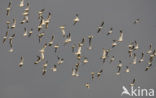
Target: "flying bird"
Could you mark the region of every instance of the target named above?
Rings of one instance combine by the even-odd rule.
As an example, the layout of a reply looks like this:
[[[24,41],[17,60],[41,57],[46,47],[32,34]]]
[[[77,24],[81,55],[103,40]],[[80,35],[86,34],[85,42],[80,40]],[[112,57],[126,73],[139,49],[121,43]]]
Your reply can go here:
[[[118,41],[118,42],[122,42],[123,40],[123,32],[124,31],[120,30],[120,35]]]
[[[11,38],[10,36],[9,38],[9,42],[10,48],[9,52],[13,52],[14,51],[13,48],[13,39],[15,38],[15,34],[12,34]]]
[[[107,34],[108,35],[112,34],[113,30],[113,28],[110,28],[110,29]]]
[[[24,7],[24,0],[20,0],[19,8],[20,7]]]
[[[58,47],[59,49],[59,45],[57,43],[54,47],[55,48],[55,52],[56,54]]]
[[[149,64],[145,69],[145,71],[147,71],[151,68],[152,64]]]
[[[97,33],[99,33],[103,27],[104,26],[104,22],[103,20],[100,26],[98,26],[98,29]]]
[[[33,63],[36,64],[37,64],[41,62],[41,60],[40,56],[37,56],[37,60]]]
[[[147,54],[151,54],[152,52],[152,44],[149,45],[149,51],[148,49]]]
[[[140,19],[139,18],[135,20],[134,23],[135,24],[140,23]]]
[[[16,19],[13,19],[13,23],[11,27],[11,29],[14,29],[16,26]]]
[[[74,19],[73,18],[74,24],[72,25],[76,25],[78,21],[79,22],[80,21],[79,16],[77,13]]]
[[[89,43],[89,48],[87,49],[91,50],[92,48],[91,43],[93,36],[91,34],[89,37],[88,35]]]
[[[54,72],[58,71],[57,70],[57,67],[54,63],[54,66],[50,69]]]
[[[9,2],[8,7],[6,9],[7,13],[6,14],[8,17],[11,9],[11,2]]]
[[[54,34],[53,36],[52,34],[51,39],[48,43],[48,46],[52,46],[52,45],[54,41]]]
[[[8,30],[5,34],[5,36],[3,38],[3,44],[4,44],[8,36]]]
[[[20,61],[18,66],[21,67],[22,67],[24,63],[24,59],[23,56],[21,56]]]
[[[132,82],[131,81],[130,86],[134,86],[136,81],[135,77]]]
[[[63,36],[64,38],[66,34],[65,30],[65,26],[61,26],[58,28],[60,28]]]

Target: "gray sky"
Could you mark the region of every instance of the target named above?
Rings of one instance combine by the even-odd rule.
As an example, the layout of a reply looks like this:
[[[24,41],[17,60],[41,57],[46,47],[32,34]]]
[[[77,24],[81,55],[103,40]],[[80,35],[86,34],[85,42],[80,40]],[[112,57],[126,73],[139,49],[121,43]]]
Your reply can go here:
[[[1,0],[0,7],[0,51],[1,56],[0,57],[0,78],[0,98],[105,98],[103,97],[112,98],[121,98],[122,86],[124,85],[128,88],[130,88],[129,85],[133,78],[136,78],[136,87],[139,86],[142,88],[152,88],[156,90],[156,81],[155,76],[156,72],[155,59],[154,59],[152,68],[147,72],[144,71],[148,61],[148,57],[145,57],[145,62],[139,64],[133,65],[129,63],[133,60],[128,58],[128,48],[127,46],[130,41],[136,40],[139,45],[139,49],[136,53],[139,58],[141,55],[141,51],[145,52],[149,49],[149,45],[151,42],[154,50],[156,47],[156,43],[155,39],[156,35],[156,22],[155,18],[156,2],[155,0],[28,0],[24,1],[30,3],[30,8],[29,23],[21,25],[20,22],[23,18],[21,14],[24,10],[24,8],[19,8],[17,0],[12,0],[12,4],[13,8],[10,13],[10,17],[6,17],[6,9],[8,5],[9,0]],[[57,56],[60,56],[64,58],[64,63],[60,65],[57,72],[48,71],[45,76],[42,76],[42,66],[43,62],[37,65],[33,64],[36,59],[36,55],[39,55],[39,50],[43,45],[46,42],[50,40],[52,34],[54,34],[56,38],[54,44],[58,43],[59,44],[63,42],[65,38],[62,38],[60,29],[58,27],[65,24],[67,35],[70,31],[71,33],[73,43],[77,43],[81,41],[83,37],[86,37],[84,46],[82,52],[84,56],[88,57],[89,62],[85,65],[80,65],[80,77],[76,78],[71,76],[72,69],[75,65],[77,61],[74,54],[71,53],[71,49],[70,47],[72,44],[65,46],[61,46],[58,50],[56,54],[53,47],[48,47],[46,51],[46,61],[47,59],[49,68],[57,62]],[[48,12],[52,12],[52,20],[50,24],[48,30],[44,30],[46,33],[46,37],[44,37],[41,43],[38,43],[37,34],[37,26],[39,23],[37,19],[37,12],[43,8],[45,8],[45,16],[47,16]],[[102,48],[110,48],[113,39],[118,39],[120,30],[123,30],[124,36],[124,41],[118,46],[114,48],[110,54],[115,56],[116,60],[111,64],[108,63],[108,61],[104,64],[101,63],[100,57],[102,53]],[[9,36],[16,32],[16,36],[13,42],[13,46],[15,50],[12,54],[8,52],[9,48],[8,39],[4,46],[2,43],[2,39],[6,31],[7,31],[5,23],[6,20],[12,20],[13,18],[17,18],[17,27],[9,32]],[[120,76],[116,76],[116,67],[118,63],[118,60],[122,60],[124,67],[128,65],[131,69],[131,73],[125,73],[123,69]],[[105,70],[104,71],[100,80],[96,79],[96,80],[92,82],[90,80],[90,74],[92,71],[97,72],[101,69]],[[24,32],[24,26],[28,29],[34,28],[34,32],[30,38],[25,38],[22,36]],[[96,36],[92,39],[92,50],[88,50],[88,41],[87,37],[91,34]],[[76,13],[79,13],[80,22],[73,27],[73,19]],[[97,30],[97,26],[101,24],[103,20],[105,23],[104,27],[101,33],[96,34]],[[22,68],[17,67],[21,56],[25,57],[24,58],[24,64]],[[113,34],[107,37],[106,34],[111,27],[113,27]],[[140,24],[133,24],[134,20],[138,18],[142,19]],[[86,82],[91,82],[91,84],[91,88],[87,89],[84,85]],[[125,98],[130,98],[127,96],[122,96]]]

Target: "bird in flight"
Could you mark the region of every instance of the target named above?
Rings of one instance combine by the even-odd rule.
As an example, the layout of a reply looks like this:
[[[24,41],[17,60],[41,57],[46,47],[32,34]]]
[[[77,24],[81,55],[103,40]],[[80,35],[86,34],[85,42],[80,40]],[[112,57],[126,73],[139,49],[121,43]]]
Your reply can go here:
[[[18,66],[21,67],[22,67],[24,63],[24,59],[23,56],[21,56],[20,61]]]
[[[131,81],[130,86],[134,86],[136,81],[135,77],[132,82]]]
[[[19,8],[20,7],[24,7],[24,0],[20,0]]]
[[[41,60],[40,56],[37,56],[37,60],[33,63],[36,64],[37,64],[41,62]]]
[[[110,29],[107,34],[107,36],[111,34],[112,34],[113,30],[113,28],[110,28]]]
[[[123,40],[123,32],[124,31],[120,30],[120,35],[118,41],[118,42],[122,42]]]
[[[79,16],[77,13],[75,17],[73,20],[74,21],[73,25],[75,25],[80,21]]]
[[[103,27],[104,26],[104,22],[103,20],[100,26],[98,26],[98,29],[97,33],[99,33]]]
[[[7,13],[6,14],[8,17],[11,9],[11,2],[9,2],[8,7],[6,9]]]
[[[89,37],[88,35],[89,43],[89,48],[87,49],[91,50],[92,48],[91,43],[93,36],[91,34]]]
[[[9,42],[10,48],[9,52],[13,52],[14,51],[13,46],[13,39],[15,38],[15,34],[12,34],[11,38],[10,36],[9,38]]]

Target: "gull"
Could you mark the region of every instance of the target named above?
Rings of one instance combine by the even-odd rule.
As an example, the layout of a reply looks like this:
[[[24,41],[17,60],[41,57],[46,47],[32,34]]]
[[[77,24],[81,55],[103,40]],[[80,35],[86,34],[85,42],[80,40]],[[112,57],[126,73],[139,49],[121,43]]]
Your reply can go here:
[[[7,13],[6,14],[8,17],[11,9],[11,2],[9,2],[8,7],[6,9]]]
[[[82,38],[82,40],[80,44],[82,47],[84,45],[85,39],[86,38]]]
[[[10,37],[9,38],[10,49],[9,52],[13,52],[14,51],[12,47],[13,47],[12,44],[13,42],[11,41],[15,38],[15,34],[14,34]]]
[[[137,50],[139,47],[137,42],[135,40],[134,45],[135,43],[134,50]]]
[[[46,42],[40,51],[41,56],[41,60],[44,60],[44,56],[45,48],[47,47],[47,43]]]
[[[38,33],[43,27],[42,25],[43,19],[41,19],[40,24],[38,26]]]
[[[42,71],[42,76],[43,74],[44,76],[47,71],[47,69],[43,68]]]
[[[43,68],[47,68],[48,64],[48,61],[47,61],[43,64]]]
[[[89,48],[87,49],[91,50],[92,48],[91,43],[93,36],[91,34],[89,37],[88,35],[89,43]]]
[[[30,5],[31,4],[27,3],[27,6],[24,11],[27,12],[30,10]]]
[[[7,27],[8,30],[10,28],[10,24],[11,22],[10,21],[6,21]]]
[[[48,61],[46,61],[43,65],[42,75],[45,75],[47,71]]]
[[[19,7],[23,7],[24,5],[24,0],[21,0],[19,6]]]
[[[98,29],[97,33],[99,33],[103,27],[104,26],[104,22],[103,20],[100,26],[98,26]]]
[[[117,47],[117,40],[113,40],[112,47],[113,49],[116,45]]]
[[[27,32],[26,28],[24,28],[24,32],[23,36],[26,37],[28,35]]]
[[[38,13],[38,19],[41,19],[41,15],[42,17],[44,10],[45,12],[45,9],[41,9]]]
[[[82,46],[79,44],[77,52],[75,54],[77,55],[81,55],[81,52]]]
[[[119,66],[117,66],[118,70],[116,73],[116,75],[120,75],[121,67]]]
[[[129,73],[130,71],[129,67],[127,65],[126,67],[126,72]]]
[[[147,54],[151,54],[152,52],[152,44],[149,45],[149,51],[148,49]]]
[[[51,13],[49,12],[47,19],[45,21],[45,26],[47,30],[48,26],[48,25],[51,19]]]
[[[58,47],[59,49],[59,45],[57,43],[54,47],[55,48],[55,52],[56,54]]]
[[[72,46],[72,53],[74,53],[74,50],[76,45],[74,43]]]
[[[57,67],[54,63],[54,66],[50,69],[54,72],[58,71],[57,70]]]
[[[113,30],[113,28],[110,28],[110,29],[107,34],[108,35],[112,34]]]
[[[64,59],[59,57],[58,57],[58,62],[57,63],[58,65],[63,63],[64,61]]]
[[[85,56],[83,62],[84,64],[88,63],[88,58],[86,57]]]
[[[79,76],[78,67],[73,69],[72,70],[72,76],[77,77]]]
[[[150,57],[152,57],[156,56],[156,50],[154,49],[152,53],[151,55],[150,53]]]
[[[139,18],[135,20],[134,23],[135,24],[140,23],[140,19]]]
[[[5,36],[3,38],[3,44],[4,44],[8,36],[8,30],[5,34]]]
[[[152,65],[153,57],[150,57],[148,62],[149,66],[151,63]]]
[[[58,28],[60,28],[63,36],[64,38],[66,33],[65,30],[65,26],[61,26]]]
[[[16,26],[16,19],[13,19],[13,23],[11,27],[11,29],[14,29]]]
[[[21,14],[24,16],[28,16],[29,14],[29,10],[27,11],[25,11]]]
[[[53,44],[54,40],[54,35],[52,35],[51,39],[48,43],[48,46],[51,46]]]
[[[31,36],[33,32],[33,28],[32,27],[28,34],[28,38],[29,37]]]
[[[130,57],[132,57],[133,53],[131,52],[134,50],[130,49],[128,50],[129,56]]]
[[[119,64],[116,66],[121,67],[123,66],[123,65],[121,60],[119,60]]]
[[[28,19],[29,21],[28,16],[24,16],[24,18],[21,22],[21,24],[28,23]]]
[[[97,74],[97,78],[99,79],[99,77],[100,77],[102,72],[103,72],[102,68]]]
[[[20,61],[18,66],[21,67],[23,66],[24,60],[23,56],[21,56]]]
[[[137,62],[137,58],[135,53],[132,55],[134,56],[132,64],[134,64],[134,66]]]
[[[132,82],[131,84],[130,82],[130,86],[134,86],[134,85],[136,81],[135,77]]]
[[[41,22],[42,27],[44,25],[46,25],[45,20],[42,15],[41,17],[42,23]]]
[[[120,30],[120,35],[118,41],[121,42],[123,41],[123,32],[124,31]]]
[[[77,57],[78,60],[82,59],[81,58],[81,54],[78,54]]]
[[[65,40],[65,44],[69,43],[70,41],[71,43],[71,34],[70,32],[67,36],[67,38]]]
[[[90,88],[90,84],[88,83],[86,83],[85,86],[86,87],[89,89]]]
[[[79,16],[77,13],[76,16],[73,20],[74,22],[73,26],[74,25],[78,22],[80,21]]]
[[[115,57],[113,55],[110,60],[110,64],[111,63],[115,60]]]
[[[23,13],[21,14],[24,16],[28,16],[29,15],[30,5],[31,4],[27,3],[27,7],[25,8]]]
[[[77,68],[76,75],[74,76],[79,77],[79,73]]]
[[[146,67],[145,71],[146,71],[150,70],[148,69],[151,68],[152,64],[150,64]]]
[[[37,64],[41,62],[41,60],[40,56],[37,56],[37,60],[33,63],[36,64]]]
[[[76,69],[75,68],[73,69],[72,67],[72,76],[76,76]]]
[[[95,76],[95,72],[91,72],[91,79],[93,80]]]
[[[41,38],[45,35],[45,32],[40,33],[38,34],[39,42],[40,43],[41,42]]]
[[[103,53],[101,58],[103,59],[103,63],[104,63],[106,59],[108,54],[108,50],[107,50],[103,48]]]
[[[46,46],[47,48],[47,43],[45,43],[42,48],[41,47],[40,53],[44,53],[45,51]]]
[[[144,53],[142,51],[141,59],[140,57],[139,63],[143,62],[144,60]]]

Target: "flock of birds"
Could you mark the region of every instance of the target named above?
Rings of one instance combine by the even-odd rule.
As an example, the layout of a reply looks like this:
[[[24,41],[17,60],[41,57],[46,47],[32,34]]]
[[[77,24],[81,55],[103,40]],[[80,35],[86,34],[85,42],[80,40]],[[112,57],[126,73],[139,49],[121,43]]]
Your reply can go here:
[[[128,44],[128,50],[129,58],[132,58],[132,60],[131,64],[135,65],[135,64],[144,62],[144,58],[145,56],[149,56],[149,60],[147,65],[145,69],[145,71],[149,71],[152,66],[152,63],[154,58],[156,55],[156,50],[154,49],[152,49],[152,44],[149,45],[149,49],[146,51],[141,53],[141,58],[137,57],[135,51],[137,51],[139,48],[137,41],[133,41]],[[81,51],[85,43],[86,39],[82,37],[82,41],[77,43],[78,44],[73,44],[70,46],[72,51],[71,51],[75,56],[77,60],[77,62],[73,68],[71,69],[72,71],[71,75],[74,77],[79,77],[79,70],[81,63],[85,64],[89,62],[88,59],[88,57],[84,57],[82,51]],[[56,54],[59,47],[60,48],[61,45],[57,44],[54,44],[55,36],[56,35],[52,35],[50,40],[44,44],[40,50],[39,49],[39,54],[41,54],[36,57],[36,61],[34,61],[34,64],[38,64],[42,62],[43,62],[42,69],[42,75],[44,76],[46,73],[48,69],[48,61],[46,61],[45,52],[46,48],[49,47],[53,46],[55,50],[54,51]],[[36,27],[39,34],[37,35],[39,42],[40,43],[45,35],[45,32],[43,32],[43,29],[48,29],[49,25],[50,21],[51,22],[52,15],[49,11],[48,17],[46,18],[43,17],[45,10],[46,9],[40,9],[42,10],[38,11],[38,20],[39,22],[38,27]],[[107,59],[108,60],[110,64],[116,60],[114,55],[110,57],[109,53],[118,45],[122,42],[123,42],[123,36],[124,34],[122,30],[119,31],[119,36],[117,40],[113,40],[112,47],[109,49],[107,49],[103,48],[101,52],[101,56],[100,58],[104,64],[105,63]],[[13,34],[9,37],[9,31],[14,30],[12,29],[16,28],[16,24],[17,22],[15,18],[14,18],[12,22],[8,20],[9,21],[6,21],[7,28],[7,32],[5,34],[3,38],[3,44],[5,44],[6,40],[9,40],[9,44],[10,48],[9,52],[14,52],[13,45],[13,41],[16,35],[15,33]],[[22,12],[23,18],[22,22],[21,20],[20,23],[20,24],[24,24],[29,23],[29,15],[30,5],[31,4],[27,3],[25,5],[24,0],[20,0],[19,5],[17,5],[21,8],[25,8],[23,14]],[[71,33],[66,34],[66,27],[64,26],[60,26],[59,28],[62,33],[62,37],[66,40],[64,40],[63,45],[67,45],[68,43],[72,42],[71,35]],[[97,72],[91,72],[90,74],[90,78],[93,82],[94,79],[99,79],[101,76],[103,72],[103,69],[101,69]],[[56,72],[58,68],[58,64],[59,65],[64,63],[64,58],[57,56],[58,60],[57,63],[52,66],[50,70],[53,70],[51,71]],[[117,70],[116,71],[116,75],[120,75],[123,65],[122,60],[119,60],[117,66],[116,65]],[[24,30],[23,36],[26,37],[31,37],[31,36],[33,33],[34,28],[31,28],[29,32],[26,27]],[[88,46],[89,44],[88,50],[92,50],[92,40],[94,37],[94,35],[89,35],[87,39],[88,39]],[[7,8],[6,9],[6,16],[10,16],[13,5],[12,7],[12,2],[9,2],[9,4]],[[80,15],[76,14],[73,20],[73,26],[76,26],[80,21],[79,16]],[[100,33],[104,26],[104,21],[102,21],[100,25],[97,28],[97,34]],[[22,56],[21,55],[18,66],[21,67],[24,65],[24,57]],[[108,36],[112,34],[113,32],[113,28],[109,28],[111,29],[105,34]],[[90,88],[90,86],[91,82],[87,82],[83,84],[85,87]],[[127,66],[123,66],[127,69],[124,69],[126,73],[129,73],[131,69]],[[136,81],[135,77],[130,83],[130,86],[134,86]],[[136,24],[140,23],[140,19],[136,19],[134,22],[134,24]]]

